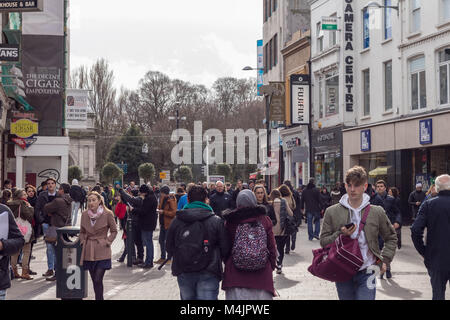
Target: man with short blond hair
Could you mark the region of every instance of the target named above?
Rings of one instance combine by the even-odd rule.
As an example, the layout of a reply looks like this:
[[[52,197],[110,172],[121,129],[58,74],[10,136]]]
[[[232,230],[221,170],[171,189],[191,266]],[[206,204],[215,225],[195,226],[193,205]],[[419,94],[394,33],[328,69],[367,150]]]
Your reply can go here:
[[[368,186],[368,178],[366,170],[360,166],[356,166],[347,171],[345,183],[347,193],[342,197],[339,203],[328,208],[325,213],[320,242],[322,247],[325,247],[332,243],[342,234],[354,239],[358,238],[359,246],[364,262],[358,273],[348,282],[336,283],[337,292],[340,300],[375,300],[376,290],[376,286],[369,283],[373,276],[374,264],[381,268],[381,275],[386,272],[387,267],[393,259],[395,254],[397,243],[397,235],[382,207],[376,206],[370,206],[370,197],[365,192]],[[367,206],[371,207],[366,222],[358,237],[358,233],[363,214]],[[381,250],[378,243],[379,236],[384,241],[384,245]],[[353,224],[349,229],[345,228],[351,223]],[[376,277],[372,278],[376,281]]]
[[[447,284],[450,280],[450,176],[446,174],[438,177],[435,182],[438,196],[425,201],[420,208],[415,221],[411,228],[411,235],[415,248],[424,258],[424,263],[428,270],[431,282],[433,294],[432,300],[445,300],[445,293]],[[423,239],[425,227],[427,229],[426,244]]]

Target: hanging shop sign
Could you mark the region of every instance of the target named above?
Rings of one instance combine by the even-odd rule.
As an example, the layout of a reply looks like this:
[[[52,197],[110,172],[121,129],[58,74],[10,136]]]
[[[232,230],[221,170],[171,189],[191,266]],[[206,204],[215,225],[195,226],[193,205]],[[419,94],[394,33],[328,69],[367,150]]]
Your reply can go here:
[[[38,123],[33,121],[29,119],[13,119],[11,125],[10,131],[12,135],[16,135],[11,140],[24,150],[25,150],[37,141],[35,137],[39,132],[39,128]]]
[[[263,52],[263,40],[258,40],[257,43],[257,95],[259,96],[263,96],[263,95],[260,91],[261,86],[263,86],[263,75],[264,71]]]
[[[353,0],[345,0],[344,3],[344,62],[344,72],[345,84],[344,86],[345,108],[347,112],[353,112],[354,100],[354,47],[353,43],[354,39],[354,19]]]
[[[271,97],[270,110],[270,121],[276,121],[285,122],[285,86],[284,82],[270,82],[270,86],[274,88],[273,93]]]
[[[0,12],[27,12],[42,11],[43,9],[43,0],[0,0]]]
[[[67,89],[66,108],[66,120],[65,127],[68,129],[87,129],[88,98],[88,90]]]
[[[0,44],[0,61],[11,62],[20,62],[20,47],[19,45],[9,44]]]
[[[310,124],[310,89],[309,91],[310,83],[310,75],[299,74],[301,75],[291,75],[290,79],[291,91],[291,112],[292,124],[301,124],[306,125]]]
[[[361,150],[362,152],[366,152],[371,151],[371,131],[370,129],[368,130],[362,130],[361,133]]]

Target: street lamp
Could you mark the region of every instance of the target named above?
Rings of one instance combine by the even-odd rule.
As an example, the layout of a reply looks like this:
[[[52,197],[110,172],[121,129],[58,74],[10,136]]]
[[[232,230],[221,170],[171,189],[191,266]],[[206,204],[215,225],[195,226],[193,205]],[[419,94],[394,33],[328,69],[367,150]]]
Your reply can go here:
[[[364,8],[375,9],[387,8],[394,9],[397,11],[397,15],[399,15],[399,6],[387,6],[381,5],[375,1],[372,1],[368,3]]]
[[[255,71],[253,70],[258,71],[263,70],[263,68],[253,68],[249,66],[244,67],[242,70],[245,71]]]

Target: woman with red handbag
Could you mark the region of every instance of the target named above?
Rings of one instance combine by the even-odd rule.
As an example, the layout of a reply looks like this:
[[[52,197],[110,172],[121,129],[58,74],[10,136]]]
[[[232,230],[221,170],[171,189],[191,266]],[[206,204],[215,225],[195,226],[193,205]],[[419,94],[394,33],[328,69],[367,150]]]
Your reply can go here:
[[[348,259],[342,259],[348,252],[340,252],[333,249],[343,243],[353,245],[350,258],[359,256],[360,261],[352,263],[357,266],[352,273],[339,279],[335,279],[339,300],[375,300],[377,273],[385,274],[387,265],[394,259],[397,243],[397,236],[395,230],[384,211],[380,206],[370,206],[370,197],[365,192],[368,185],[368,176],[364,168],[357,166],[348,171],[345,178],[347,194],[342,197],[339,204],[329,207],[325,214],[320,241],[322,248],[332,248],[329,252],[329,256],[321,262],[328,265],[330,260],[336,259],[334,272],[338,273],[345,267],[349,265]],[[380,250],[378,243],[379,235],[384,241],[384,247]],[[313,263],[309,271],[319,270],[317,263]],[[332,266],[327,270],[334,270]],[[330,274],[329,280],[333,278]],[[326,276],[315,274],[319,276]]]

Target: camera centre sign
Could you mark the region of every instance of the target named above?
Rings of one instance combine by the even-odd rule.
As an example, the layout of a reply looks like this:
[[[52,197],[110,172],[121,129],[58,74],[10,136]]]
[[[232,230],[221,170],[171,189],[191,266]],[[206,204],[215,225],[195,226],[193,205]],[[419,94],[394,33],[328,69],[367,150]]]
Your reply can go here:
[[[0,12],[28,12],[43,11],[43,0],[0,0]]]
[[[344,3],[345,6],[344,11],[344,64],[343,62],[344,70],[344,80],[345,85],[344,86],[345,108],[347,112],[353,112],[354,100],[354,47],[353,43],[354,39],[354,19],[353,0],[345,0]]]

